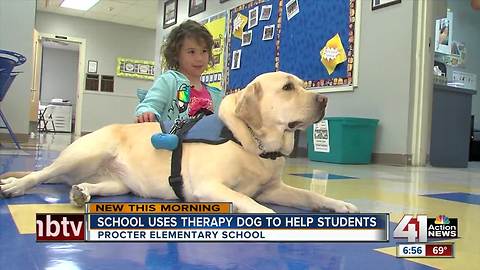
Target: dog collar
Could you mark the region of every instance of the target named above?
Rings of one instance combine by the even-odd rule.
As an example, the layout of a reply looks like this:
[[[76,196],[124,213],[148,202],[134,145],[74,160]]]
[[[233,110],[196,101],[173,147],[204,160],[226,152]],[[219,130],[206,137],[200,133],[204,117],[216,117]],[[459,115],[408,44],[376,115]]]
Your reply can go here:
[[[263,144],[258,138],[254,136],[253,131],[248,125],[247,125],[253,137],[254,137],[257,144],[262,152],[262,153],[258,155],[262,158],[266,159],[270,159],[274,160],[279,157],[286,156],[280,152],[265,152],[263,146]],[[225,125],[221,133],[223,138],[230,140],[236,143],[241,146],[242,146],[241,142],[236,139],[230,129]]]
[[[262,158],[276,160],[276,158],[282,157],[285,156],[283,153],[279,152],[264,152],[259,155]]]
[[[258,147],[262,152],[259,156],[262,158],[267,159],[267,158],[269,159],[276,160],[276,158],[286,156],[280,152],[276,151],[277,152],[265,152],[264,146],[262,141],[257,137],[255,135],[252,129],[248,124],[247,126]]]

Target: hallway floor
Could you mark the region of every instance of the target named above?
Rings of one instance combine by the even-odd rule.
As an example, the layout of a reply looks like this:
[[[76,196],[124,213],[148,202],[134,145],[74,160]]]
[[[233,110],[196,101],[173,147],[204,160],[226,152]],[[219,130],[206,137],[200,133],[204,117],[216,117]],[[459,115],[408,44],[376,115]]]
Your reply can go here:
[[[353,203],[363,212],[390,212],[391,232],[404,214],[425,214],[432,218],[442,214],[459,220],[459,238],[448,241],[455,243],[455,258],[441,258],[403,259],[394,257],[397,240],[393,239],[386,243],[174,243],[155,242],[137,243],[36,243],[35,238],[35,213],[61,213],[74,212],[79,213],[83,210],[69,205],[67,185],[45,184],[35,188],[24,196],[13,198],[0,198],[0,264],[2,269],[215,269],[433,269],[480,269],[480,233],[477,228],[480,223],[480,163],[470,163],[468,169],[455,169],[424,167],[400,167],[377,165],[343,165],[314,162],[301,158],[288,160],[283,179],[290,185],[310,190]],[[38,170],[50,164],[71,141],[71,134],[43,134],[26,144],[22,150],[0,147],[0,173],[12,171]],[[130,195],[95,198],[92,201],[152,201]],[[276,207],[279,212],[299,210]]]

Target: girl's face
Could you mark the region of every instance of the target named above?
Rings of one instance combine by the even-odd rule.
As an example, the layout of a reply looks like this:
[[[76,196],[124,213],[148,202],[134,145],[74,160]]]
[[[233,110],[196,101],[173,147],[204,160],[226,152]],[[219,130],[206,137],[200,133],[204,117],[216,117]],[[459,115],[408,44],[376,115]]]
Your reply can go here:
[[[181,47],[178,58],[179,62],[179,71],[188,77],[190,80],[195,79],[199,79],[202,73],[207,69],[209,60],[208,48],[206,46],[204,42],[198,43],[196,39],[190,38],[185,38]]]

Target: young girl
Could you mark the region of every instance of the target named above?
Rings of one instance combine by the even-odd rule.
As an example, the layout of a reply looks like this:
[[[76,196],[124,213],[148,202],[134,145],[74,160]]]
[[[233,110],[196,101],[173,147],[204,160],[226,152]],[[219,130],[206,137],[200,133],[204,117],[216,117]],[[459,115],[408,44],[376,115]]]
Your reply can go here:
[[[213,61],[212,54],[212,48],[213,40],[212,36],[204,26],[192,20],[187,20],[172,30],[168,37],[163,49],[164,58],[169,70],[158,77],[151,88],[146,94],[141,102],[136,109],[136,122],[140,123],[145,122],[151,122],[159,120],[173,120],[179,118],[184,119],[189,117],[189,112],[196,111],[201,107],[217,112],[219,104],[222,98],[222,93],[219,89],[203,84],[200,79],[202,74]]]

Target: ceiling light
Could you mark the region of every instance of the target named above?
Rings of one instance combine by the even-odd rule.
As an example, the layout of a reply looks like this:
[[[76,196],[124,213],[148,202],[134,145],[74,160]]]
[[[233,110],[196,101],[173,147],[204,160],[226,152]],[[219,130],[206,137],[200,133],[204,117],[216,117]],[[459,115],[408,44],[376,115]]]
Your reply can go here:
[[[94,6],[99,0],[64,0],[61,4],[60,6],[66,8],[68,8],[80,10],[87,10]]]

